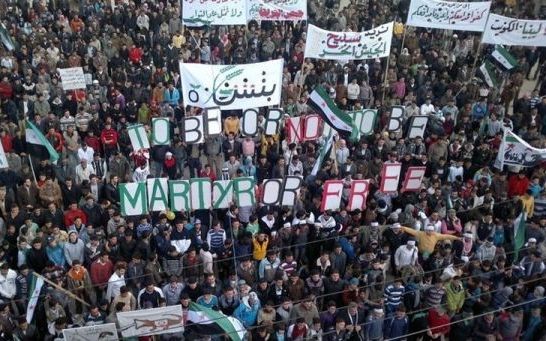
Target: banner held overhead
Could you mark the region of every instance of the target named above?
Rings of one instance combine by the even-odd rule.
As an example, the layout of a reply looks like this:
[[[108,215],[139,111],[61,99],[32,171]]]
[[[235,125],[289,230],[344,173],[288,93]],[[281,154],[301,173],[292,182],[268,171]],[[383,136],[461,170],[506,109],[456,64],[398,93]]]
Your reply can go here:
[[[313,25],[309,25],[307,33],[307,41],[305,49],[305,57],[311,58],[331,60],[356,60],[385,57],[389,56],[393,31],[393,22],[378,26],[371,30],[363,32],[334,32],[324,30]]]
[[[495,14],[490,14],[486,24],[482,40],[482,43],[493,44],[516,46],[546,46],[546,20],[526,20],[507,17]]]
[[[406,23],[410,26],[455,30],[483,32],[487,19],[490,10],[491,2],[461,2],[430,0],[412,0],[410,6]]]
[[[203,108],[211,108],[220,107],[225,110],[248,109],[246,108],[280,105],[282,82],[283,60],[279,59],[265,62],[239,65],[213,65],[180,63],[183,95],[186,100],[186,104]]]

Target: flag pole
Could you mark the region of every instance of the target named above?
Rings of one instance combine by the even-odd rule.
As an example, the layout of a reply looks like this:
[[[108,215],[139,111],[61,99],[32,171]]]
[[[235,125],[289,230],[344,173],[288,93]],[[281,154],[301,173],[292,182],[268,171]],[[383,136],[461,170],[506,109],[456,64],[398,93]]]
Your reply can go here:
[[[61,291],[70,297],[89,307],[91,305],[90,304],[86,302],[73,293],[63,288],[57,284],[48,279],[41,275],[36,273],[37,272],[32,272],[32,274],[38,278],[44,279],[43,280],[43,281],[49,284],[57,289]]]
[[[35,184],[37,184],[37,180],[35,172],[33,165],[33,164],[30,154],[28,154],[28,158],[31,169],[33,176]]]
[[[384,104],[386,89],[387,82],[388,76],[389,67],[390,59],[390,52],[389,50],[389,54],[387,57],[387,61],[386,65],[384,81],[382,85],[383,88],[382,95],[381,105],[385,105]]]

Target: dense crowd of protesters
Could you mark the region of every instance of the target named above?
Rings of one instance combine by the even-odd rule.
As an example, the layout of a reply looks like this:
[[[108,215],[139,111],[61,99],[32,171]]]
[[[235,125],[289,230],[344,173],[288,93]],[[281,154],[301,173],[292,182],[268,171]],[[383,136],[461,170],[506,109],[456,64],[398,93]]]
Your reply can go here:
[[[325,29],[362,31],[391,20],[397,21],[389,59],[342,63],[304,59],[306,23],[250,22],[246,27],[220,26],[192,29],[182,27],[178,1],[2,1],[0,18],[17,45],[12,51],[0,47],[0,139],[10,167],[0,170],[1,261],[0,277],[0,340],[56,340],[65,328],[117,322],[116,312],[180,304],[186,310],[190,300],[240,319],[250,340],[469,340],[542,340],[546,337],[545,290],[546,215],[539,207],[544,194],[545,168],[496,170],[493,165],[504,129],[511,129],[535,147],[546,147],[546,50],[542,48],[511,48],[520,66],[503,76],[503,87],[489,89],[473,73],[477,64],[491,50],[479,47],[479,34],[403,27],[409,1],[351,1],[345,7],[332,0],[308,2],[309,22]],[[179,62],[230,64],[284,58],[282,107],[289,116],[306,115],[308,93],[318,84],[324,85],[341,110],[377,109],[379,117],[373,134],[353,143],[340,136],[330,157],[315,176],[310,174],[323,140],[287,145],[283,134],[243,137],[239,130],[240,111],[223,111],[223,135],[189,146],[179,136],[181,119],[202,113],[200,108],[186,107],[180,91]],[[165,211],[137,217],[121,216],[118,185],[151,177],[220,179],[253,176],[259,186],[264,179],[300,174],[305,180],[294,207],[231,207],[227,210]],[[346,196],[339,211],[320,211],[323,182],[329,179],[372,179],[372,186],[365,211],[346,211]],[[426,175],[421,192],[386,194],[377,190],[383,162],[402,162],[402,180],[409,166],[426,166]],[[132,151],[127,125],[140,122],[148,128],[152,117],[168,117],[172,127],[172,145],[152,147],[149,151]],[[426,135],[407,140],[404,135],[385,132],[390,105],[406,105],[405,120],[417,114],[431,116]],[[535,1],[493,1],[492,11],[522,18],[538,18]],[[51,164],[46,149],[25,142],[25,118],[34,122],[62,157],[57,164]],[[57,68],[83,67],[89,82],[86,91],[63,91]],[[31,325],[25,319],[32,273],[37,273],[66,290],[45,284]],[[526,242],[522,250],[514,250],[514,220],[523,209],[527,212]],[[184,334],[156,336],[162,340],[196,340],[209,338],[193,334],[189,325]],[[527,79],[537,86],[531,94],[521,90]]]

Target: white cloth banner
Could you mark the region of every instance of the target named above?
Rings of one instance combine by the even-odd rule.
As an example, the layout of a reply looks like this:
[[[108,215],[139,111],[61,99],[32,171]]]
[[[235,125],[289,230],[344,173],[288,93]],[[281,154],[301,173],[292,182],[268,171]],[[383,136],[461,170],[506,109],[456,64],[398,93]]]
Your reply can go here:
[[[308,26],[306,45],[305,52],[305,57],[311,58],[333,60],[358,60],[385,57],[389,56],[393,31],[393,22],[391,22],[377,27],[371,30],[363,32],[337,32],[327,31],[312,25]]]
[[[75,67],[73,68],[58,69],[61,78],[62,86],[63,90],[86,89],[86,81],[84,73],[82,67]]]
[[[247,0],[247,20],[278,21],[292,21],[307,20],[307,0]]]
[[[63,329],[63,335],[65,340],[105,341],[118,341],[118,336],[117,331],[115,323],[108,323],[110,324],[105,324],[89,326],[77,328]]]
[[[189,26],[218,25],[245,25],[247,21],[246,14],[246,0],[183,0],[182,5],[182,18],[184,25]]]
[[[429,0],[412,0],[410,6],[406,24],[410,26],[456,30],[461,30],[482,32],[485,26],[490,8],[491,2],[462,2]]]
[[[236,65],[217,65],[180,63],[183,95],[186,105],[204,108],[213,108],[218,107],[223,110],[230,110],[272,106],[280,104],[282,83],[283,59],[278,59],[260,63]]]
[[[546,46],[546,20],[525,20],[507,17],[495,14],[490,14],[485,29],[483,36],[482,43],[517,46]]]
[[[147,309],[124,312],[117,313],[118,322],[123,338],[138,336],[155,335],[169,333],[174,333],[183,332],[183,314],[181,305],[176,305],[157,308]]]

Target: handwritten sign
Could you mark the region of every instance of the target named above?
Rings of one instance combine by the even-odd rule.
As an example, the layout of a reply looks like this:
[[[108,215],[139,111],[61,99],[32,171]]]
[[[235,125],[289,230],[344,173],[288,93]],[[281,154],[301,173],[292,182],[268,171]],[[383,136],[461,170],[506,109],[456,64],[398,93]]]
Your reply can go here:
[[[60,77],[61,77],[62,85],[63,90],[68,91],[66,90],[85,89],[86,87],[86,81],[84,73],[82,67],[76,67],[70,68],[58,69]]]
[[[118,335],[115,323],[110,323],[108,324],[96,325],[77,328],[63,329],[63,335],[65,340],[75,340],[98,341],[118,341]]]
[[[485,29],[483,36],[482,43],[518,46],[546,46],[546,20],[524,20],[506,17],[494,14],[490,14]]]
[[[283,60],[279,59],[266,62],[240,65],[218,65],[190,64],[180,63],[183,95],[185,99],[185,104],[203,108],[211,108],[218,107],[222,110],[230,110],[279,105],[280,104],[282,80]]]
[[[539,149],[532,146],[516,134],[510,131],[505,131],[504,136],[499,149],[495,163],[495,165],[498,169],[502,169],[504,165],[524,167],[534,167],[538,165],[546,159],[546,149]]]
[[[246,16],[246,0],[183,0],[182,7],[182,20],[186,26],[222,25],[245,25],[247,21]]]
[[[247,20],[278,21],[292,21],[307,20],[307,0],[247,0]]]
[[[407,25],[420,27],[472,31],[482,32],[485,26],[490,8],[491,2],[462,2],[429,0],[412,0],[410,6],[407,19]]]
[[[393,30],[393,22],[391,22],[377,27],[371,30],[363,32],[333,32],[324,30],[309,24],[307,35],[307,41],[305,51],[305,57],[333,60],[358,60],[385,57],[389,56]]]

